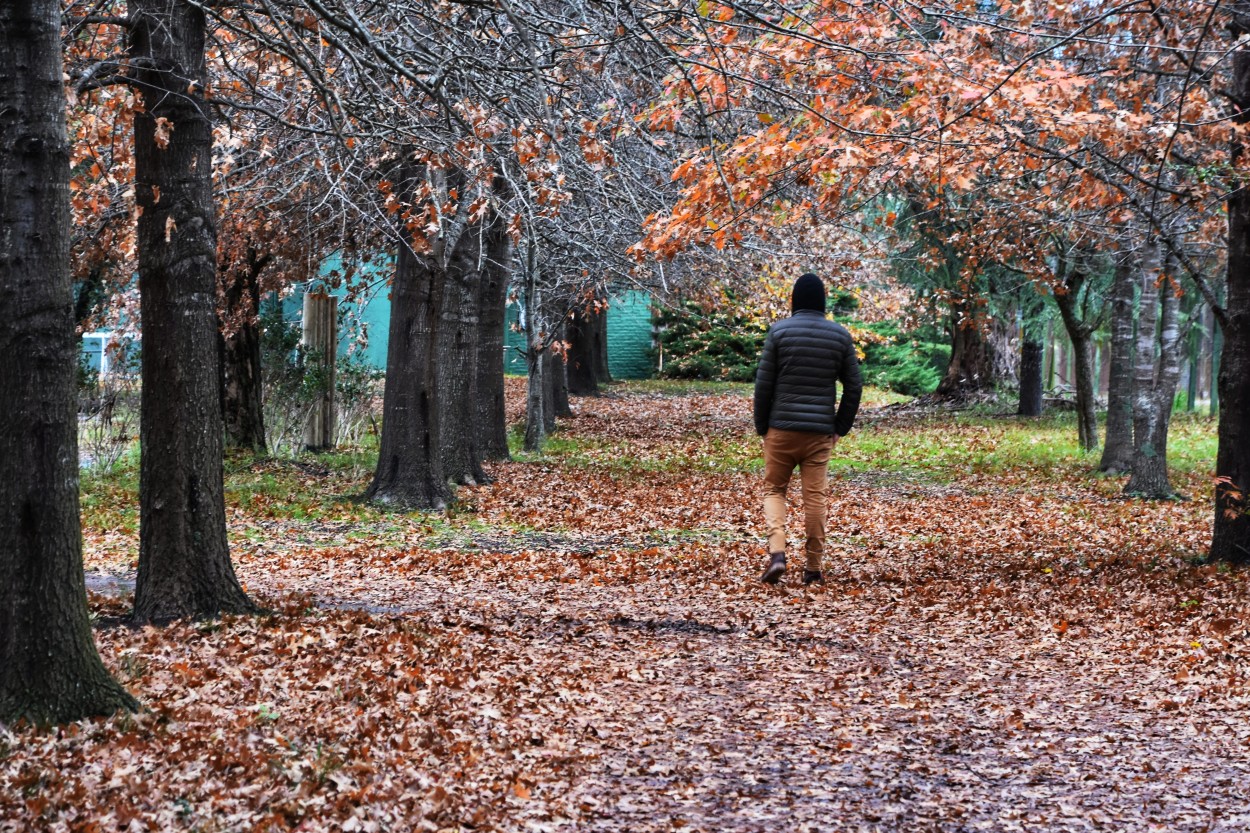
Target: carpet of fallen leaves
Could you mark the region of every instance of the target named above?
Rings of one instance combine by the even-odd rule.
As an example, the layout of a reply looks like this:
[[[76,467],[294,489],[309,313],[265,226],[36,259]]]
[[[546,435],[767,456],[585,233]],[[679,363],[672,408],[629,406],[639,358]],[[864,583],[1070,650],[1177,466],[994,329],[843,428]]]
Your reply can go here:
[[[1090,476],[1088,459],[1031,464],[994,456],[1021,423],[878,410],[839,446],[831,502],[829,584],[808,593],[791,574],[778,589],[761,586],[758,442],[750,436],[749,402],[741,388],[673,396],[643,388],[579,402],[547,455],[493,466],[495,484],[467,489],[453,516],[389,515],[333,496],[317,513],[292,513],[278,496],[233,503],[230,524],[238,572],[251,593],[272,605],[272,614],[135,630],[123,624],[136,541],[132,530],[87,529],[87,558],[99,647],[109,667],[147,707],[142,713],[47,730],[0,728],[0,831],[563,830],[612,831],[1244,831],[1250,829],[1250,576],[1197,563],[1210,532],[1209,485],[1201,472],[1177,476],[1188,503],[1122,500],[1122,480]],[[368,479],[304,466],[310,489],[346,496]]]

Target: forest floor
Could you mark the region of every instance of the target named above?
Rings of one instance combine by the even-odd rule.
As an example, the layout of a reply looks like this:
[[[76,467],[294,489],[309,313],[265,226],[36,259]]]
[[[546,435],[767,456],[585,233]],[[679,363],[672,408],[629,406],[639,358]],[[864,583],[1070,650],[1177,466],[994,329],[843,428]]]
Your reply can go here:
[[[0,729],[0,831],[111,830],[1062,831],[1247,831],[1250,817],[1250,574],[1201,564],[1209,534],[1213,425],[1180,416],[1173,430],[1174,483],[1189,501],[1145,502],[1121,497],[1122,479],[1092,475],[1096,460],[1077,453],[1070,416],[1031,422],[981,413],[925,413],[898,406],[869,409],[834,454],[827,586],[809,591],[790,572],[776,589],[757,582],[762,567],[759,442],[749,431],[749,391],[741,386],[650,384],[614,386],[608,396],[581,400],[543,454],[492,466],[496,484],[466,489],[450,515],[392,514],[355,502],[371,474],[368,453],[286,461],[234,459],[228,465],[229,524],[237,570],[248,591],[274,609],[269,615],[134,629],[123,624],[137,549],[134,467],[84,485],[86,559],[101,655],[146,710],[54,730]]]

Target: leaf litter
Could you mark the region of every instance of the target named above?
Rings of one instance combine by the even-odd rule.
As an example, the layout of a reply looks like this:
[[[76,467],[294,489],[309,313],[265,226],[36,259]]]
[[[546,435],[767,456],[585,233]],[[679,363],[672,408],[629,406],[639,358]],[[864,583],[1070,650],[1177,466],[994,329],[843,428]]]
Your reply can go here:
[[[832,485],[828,584],[809,593],[790,573],[781,588],[763,588],[757,441],[750,436],[749,399],[732,391],[672,396],[627,393],[583,400],[561,432],[567,451],[493,466],[496,484],[466,490],[455,517],[369,515],[345,502],[330,510],[344,516],[301,519],[235,505],[230,518],[237,570],[248,589],[275,609],[271,615],[139,629],[102,624],[96,636],[106,664],[146,706],[145,712],[48,730],[0,729],[0,830],[466,830],[1242,831],[1250,828],[1250,748],[1247,574],[1193,563],[1210,535],[1209,488],[1200,474],[1180,476],[1194,501],[1153,503],[1118,499],[1119,481],[1089,477],[1081,465],[953,467],[937,477],[923,465],[844,468]],[[113,530],[87,530],[87,563],[101,577],[91,605],[103,624],[124,617],[131,541]],[[918,433],[940,431],[952,445],[987,442],[985,426],[909,419],[881,419],[867,430],[901,448]],[[853,433],[836,453],[861,458]]]

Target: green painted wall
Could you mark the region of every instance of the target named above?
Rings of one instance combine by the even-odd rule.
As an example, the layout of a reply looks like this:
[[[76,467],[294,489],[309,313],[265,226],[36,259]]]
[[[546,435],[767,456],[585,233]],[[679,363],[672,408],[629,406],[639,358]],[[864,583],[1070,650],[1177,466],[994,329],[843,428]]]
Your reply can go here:
[[[613,379],[634,379],[649,378],[655,371],[652,354],[652,311],[649,294],[641,291],[628,290],[610,296],[607,321],[609,370]],[[526,372],[524,354],[524,335],[519,330],[519,303],[508,304],[505,335],[505,372],[523,376]]]
[[[386,366],[390,308],[389,282],[393,263],[389,258],[359,266],[357,275],[353,277],[355,300],[345,301],[349,293],[345,287],[330,288],[331,294],[339,298],[339,356],[353,355],[361,357],[367,365],[384,370]],[[341,256],[334,256],[323,264],[319,278],[309,282],[307,286],[297,286],[281,301],[283,318],[287,322],[299,322],[302,316],[303,296],[308,287],[324,288],[322,280],[332,272],[344,268]]]
[[[607,325],[609,371],[613,379],[641,379],[650,377],[655,369],[651,353],[653,337],[652,328],[652,309],[649,295],[644,292],[631,290],[610,297]]]
[[[388,279],[392,268],[391,261],[383,260],[363,266],[359,270],[366,280],[354,279],[360,285],[354,302],[340,301],[340,355],[359,353],[369,365],[385,370],[389,324],[390,304]],[[649,294],[636,290],[629,290],[610,296],[607,321],[609,368],[614,379],[650,378],[654,371],[652,355],[652,312]],[[508,304],[505,328],[505,372],[524,376],[526,370],[523,353],[524,335],[518,331],[519,305],[515,302]],[[304,287],[297,287],[282,303],[283,317],[289,321],[299,321],[302,311]],[[324,276],[344,265],[336,256],[325,263],[321,271]],[[347,298],[347,290],[341,287],[330,291],[341,299]]]
[[[520,323],[520,304],[511,301],[506,308],[505,333],[505,373],[515,375],[527,375],[527,368],[523,352],[525,348],[525,334],[519,331]]]

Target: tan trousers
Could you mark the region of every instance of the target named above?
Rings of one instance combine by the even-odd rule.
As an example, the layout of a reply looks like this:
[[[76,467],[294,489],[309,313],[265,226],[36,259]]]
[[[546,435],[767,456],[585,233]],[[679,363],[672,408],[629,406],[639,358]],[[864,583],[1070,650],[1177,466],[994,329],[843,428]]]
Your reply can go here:
[[[770,553],[786,551],[786,493],[794,468],[799,466],[805,522],[806,546],[806,570],[820,571],[826,536],[825,529],[828,500],[828,467],[833,445],[832,436],[770,428],[764,438],[765,482],[764,512]]]

